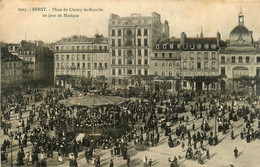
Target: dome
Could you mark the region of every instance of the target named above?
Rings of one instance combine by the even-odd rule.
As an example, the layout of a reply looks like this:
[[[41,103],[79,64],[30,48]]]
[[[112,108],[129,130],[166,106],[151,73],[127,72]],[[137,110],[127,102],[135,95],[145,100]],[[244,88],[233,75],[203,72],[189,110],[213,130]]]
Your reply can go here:
[[[246,27],[242,25],[239,25],[237,26],[231,31],[230,36],[230,45],[240,45],[245,44],[243,45],[248,45],[252,44],[253,41],[251,31],[249,31]]]
[[[244,25],[244,16],[242,12],[243,11],[241,11],[238,16],[238,24],[230,33],[230,37],[229,41],[230,41],[229,45],[252,45],[253,41],[252,34],[252,32],[247,29]]]

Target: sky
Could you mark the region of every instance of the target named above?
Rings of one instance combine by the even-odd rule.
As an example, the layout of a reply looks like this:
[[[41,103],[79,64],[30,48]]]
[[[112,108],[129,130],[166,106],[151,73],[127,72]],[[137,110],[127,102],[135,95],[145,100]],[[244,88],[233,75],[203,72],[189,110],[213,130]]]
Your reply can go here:
[[[130,0],[80,0],[1,0],[1,17],[0,42],[17,43],[24,39],[29,40],[41,40],[47,43],[55,42],[63,37],[66,37],[78,34],[93,37],[97,32],[107,37],[108,31],[108,20],[112,12],[122,17],[130,16],[133,13],[139,13],[143,16],[150,16],[153,11],[161,14],[161,21],[168,20],[170,28],[170,36],[180,37],[181,32],[185,32],[188,37],[194,37],[198,35],[203,27],[203,32],[205,37],[216,37],[217,31],[219,31],[223,40],[228,39],[231,31],[238,23],[238,14],[241,7],[245,17],[245,25],[253,34],[254,40],[260,39],[260,1],[254,0]],[[52,8],[63,9],[63,8],[82,9],[86,8],[103,9],[103,11],[90,12],[86,11],[79,12],[75,11],[52,11]],[[72,18],[64,17],[57,17],[58,14],[66,14],[70,14],[79,15],[79,17]],[[32,11],[32,7],[46,7],[46,11]],[[49,14],[56,15],[56,17],[49,18],[42,17],[43,14]],[[17,10],[20,8],[26,8],[26,12]]]

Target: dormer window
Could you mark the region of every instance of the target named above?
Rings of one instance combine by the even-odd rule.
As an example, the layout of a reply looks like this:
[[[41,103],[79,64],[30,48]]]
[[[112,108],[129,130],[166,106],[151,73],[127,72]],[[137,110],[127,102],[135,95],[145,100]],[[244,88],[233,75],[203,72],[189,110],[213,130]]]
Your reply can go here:
[[[181,48],[181,44],[178,44],[177,47],[179,50]]]
[[[197,48],[200,49],[201,49],[201,44],[198,44]]]
[[[188,47],[188,45],[186,43],[184,46],[184,49],[187,49]]]
[[[193,44],[191,44],[190,47],[191,49],[195,49],[195,45]]]
[[[209,45],[207,44],[205,44],[204,47],[205,49],[209,49]]]
[[[214,44],[212,44],[211,47],[212,49],[216,49],[216,45]]]
[[[156,47],[156,49],[159,49],[159,44],[157,44]]]
[[[167,47],[167,45],[165,43],[163,46],[163,49],[166,49]]]
[[[172,44],[170,44],[170,49],[173,49],[174,47],[174,45]]]

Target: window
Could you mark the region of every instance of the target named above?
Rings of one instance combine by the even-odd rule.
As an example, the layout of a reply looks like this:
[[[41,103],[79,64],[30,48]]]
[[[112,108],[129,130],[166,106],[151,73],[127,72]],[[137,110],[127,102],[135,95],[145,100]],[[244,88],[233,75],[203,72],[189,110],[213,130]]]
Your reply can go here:
[[[215,56],[215,52],[212,52],[212,59],[216,59]]]
[[[71,50],[74,50],[74,46],[71,46]]]
[[[162,58],[165,58],[165,53],[162,53]]]
[[[106,47],[105,45],[104,50],[107,50],[107,46]]]
[[[105,63],[105,69],[107,69],[107,63]]]
[[[112,39],[112,47],[115,47],[115,39]]]
[[[155,61],[155,67],[159,66],[158,65],[157,61],[156,63]]]
[[[61,59],[63,62],[64,58],[64,55],[61,55]]]
[[[169,62],[169,67],[172,67],[172,62]]]
[[[225,56],[221,56],[221,63],[225,63]]]
[[[127,62],[128,65],[132,65],[132,59],[128,59]]]
[[[138,59],[138,65],[141,65],[141,59]]]
[[[118,59],[118,64],[121,65],[122,64],[121,59]]]
[[[158,75],[158,73],[159,72],[155,71],[155,75]]]
[[[115,69],[112,69],[112,75],[115,75]]]
[[[165,62],[162,62],[162,67],[164,67],[165,66]]]
[[[197,52],[197,59],[201,59],[201,52]]]
[[[225,67],[221,67],[221,74],[225,74]]]
[[[116,30],[112,29],[112,34],[113,38],[115,35],[115,31]]]
[[[138,69],[138,75],[141,75],[141,69]]]
[[[155,52],[155,58],[159,57],[158,56],[157,52],[156,54]]]
[[[192,52],[190,52],[190,59],[193,60],[194,60],[194,53]]]
[[[118,47],[121,47],[121,39],[118,39]]]
[[[144,46],[148,46],[148,39],[146,37],[144,40]]]
[[[132,46],[132,40],[130,39],[128,39],[126,43],[126,46]]]
[[[187,62],[184,61],[183,64],[183,69],[187,69]]]
[[[112,50],[112,56],[115,56],[115,50]]]
[[[215,69],[215,62],[212,62],[212,69]]]
[[[85,60],[85,54],[82,55],[82,60]]]
[[[148,65],[148,59],[145,59],[144,62],[145,65]]]
[[[141,29],[138,29],[137,32],[137,36],[141,36]]]
[[[208,52],[205,52],[204,55],[204,59],[207,60],[208,60]]]
[[[112,59],[112,63],[114,66],[115,62],[115,59]]]
[[[172,44],[170,44],[170,49],[173,49],[174,47],[174,45]]]
[[[112,79],[112,85],[115,85],[115,79]]]
[[[165,76],[165,72],[163,70],[162,72],[162,76]]]
[[[144,75],[148,75],[148,70],[146,68],[144,71]]]
[[[172,71],[169,71],[169,76],[172,77]]]
[[[91,63],[88,63],[88,69],[92,68],[91,67]]]
[[[240,63],[244,62],[242,60],[242,56],[239,56],[239,63]]]
[[[179,68],[180,66],[180,62],[178,60],[176,63],[176,67]]]
[[[141,46],[141,39],[138,39],[138,46]]]
[[[199,62],[197,62],[197,69],[201,69],[201,63]]]
[[[122,73],[121,69],[118,69],[118,75],[122,75]]]
[[[159,49],[159,44],[157,44],[156,47],[156,49]]]
[[[232,56],[232,63],[235,63],[235,56]]]
[[[121,85],[121,79],[118,79],[118,84]]]
[[[118,56],[121,56],[121,50],[118,50]]]
[[[148,50],[146,49],[144,49],[144,56],[148,56]]]
[[[148,36],[148,30],[146,29],[144,29],[144,36]]]
[[[119,38],[121,35],[121,31],[122,30],[118,29],[118,34]]]
[[[94,69],[98,68],[97,67],[97,63],[94,63]]]
[[[167,49],[167,45],[165,43],[163,46],[163,49]]]
[[[80,63],[77,63],[77,67],[79,70],[80,66]]]
[[[132,50],[128,50],[127,53],[128,56],[132,56]]]
[[[185,87],[187,87],[187,82],[185,81],[183,81],[183,87],[187,88]]]
[[[82,63],[82,67],[85,68],[85,63]]]
[[[132,73],[132,69],[128,69],[127,72],[128,75],[131,75]]]
[[[99,67],[102,67],[102,63],[99,63]]]
[[[169,58],[172,58],[172,53],[169,53]]]
[[[132,36],[132,31],[130,30],[127,31],[127,36]]]
[[[59,63],[57,63],[57,68],[59,68]]]
[[[141,53],[141,49],[138,49],[138,56],[142,56]]]
[[[260,57],[257,57],[257,63],[260,63]]]
[[[80,55],[78,53],[77,58],[77,60],[80,60]]]
[[[56,55],[56,61],[60,60],[59,59],[59,55]]]
[[[246,56],[246,63],[250,63],[250,57],[248,56]]]

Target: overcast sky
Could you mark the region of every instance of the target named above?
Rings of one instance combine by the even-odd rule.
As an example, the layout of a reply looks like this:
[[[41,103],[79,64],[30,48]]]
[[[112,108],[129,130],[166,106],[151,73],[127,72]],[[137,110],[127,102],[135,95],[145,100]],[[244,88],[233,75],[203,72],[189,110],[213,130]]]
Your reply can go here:
[[[168,20],[170,28],[170,36],[180,37],[181,32],[185,32],[188,37],[193,37],[200,33],[201,25],[203,28],[204,36],[212,37],[216,36],[218,30],[221,34],[223,40],[228,39],[230,31],[238,24],[238,15],[241,6],[245,17],[245,25],[253,34],[255,40],[260,39],[260,1],[236,0],[202,0],[198,1],[184,0],[133,0],[129,1],[117,0],[97,0],[93,2],[93,0],[5,0],[1,0],[1,41],[6,42],[19,42],[25,38],[25,31],[27,40],[41,40],[45,42],[55,42],[63,37],[65,37],[78,34],[78,29],[80,35],[85,35],[92,38],[97,31],[107,37],[109,15],[112,13],[118,14],[120,16],[130,16],[131,13],[139,13],[143,16],[151,16],[153,10],[161,15],[161,21]],[[102,8],[103,12],[51,12],[52,8],[72,8],[76,9],[93,8]],[[41,14],[49,14],[47,13],[56,14],[78,14],[80,18],[43,18]],[[43,12],[33,12],[28,10],[33,7],[45,7],[51,11]],[[26,12],[19,12],[17,8],[27,8]]]

